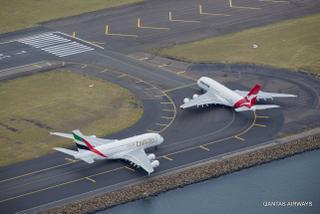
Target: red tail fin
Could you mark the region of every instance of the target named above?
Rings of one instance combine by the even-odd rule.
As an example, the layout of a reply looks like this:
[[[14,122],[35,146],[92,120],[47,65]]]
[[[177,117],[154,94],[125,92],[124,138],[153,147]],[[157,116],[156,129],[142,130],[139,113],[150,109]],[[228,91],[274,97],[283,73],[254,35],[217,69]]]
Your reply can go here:
[[[252,106],[256,103],[256,99],[259,92],[261,88],[262,87],[258,84],[256,84],[250,91],[245,98],[250,102],[251,106]]]
[[[256,84],[244,98],[239,100],[234,105],[235,108],[246,107],[251,108],[254,104],[255,106],[257,95],[259,92],[261,88],[262,87],[258,84]]]

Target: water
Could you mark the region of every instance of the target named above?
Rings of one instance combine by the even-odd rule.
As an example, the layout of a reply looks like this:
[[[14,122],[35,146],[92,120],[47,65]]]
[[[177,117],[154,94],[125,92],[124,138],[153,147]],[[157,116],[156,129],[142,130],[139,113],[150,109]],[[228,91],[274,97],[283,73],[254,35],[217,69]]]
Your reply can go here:
[[[143,213],[154,214],[166,214],[170,213],[179,214],[201,214],[214,213],[225,214],[234,213],[238,214],[261,213],[289,213],[291,214],[320,213],[320,174],[319,170],[320,162],[320,151],[313,151],[294,156],[283,160],[276,161],[256,167],[247,169],[214,179],[167,192],[154,197],[125,204],[98,213],[101,214],[139,214]],[[269,202],[286,203],[293,201],[300,201],[312,202],[312,206],[301,207],[265,206]]]

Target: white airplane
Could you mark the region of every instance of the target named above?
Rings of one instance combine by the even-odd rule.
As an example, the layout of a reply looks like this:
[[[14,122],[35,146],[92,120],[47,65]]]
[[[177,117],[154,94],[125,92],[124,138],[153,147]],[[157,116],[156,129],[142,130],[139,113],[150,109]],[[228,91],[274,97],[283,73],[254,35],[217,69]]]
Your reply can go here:
[[[184,109],[196,106],[196,107],[203,106],[211,104],[217,104],[232,107],[238,112],[245,111],[266,110],[264,109],[277,108],[281,106],[276,105],[255,105],[257,100],[264,99],[264,100],[276,98],[289,97],[297,97],[296,95],[279,93],[272,93],[260,91],[261,86],[257,84],[249,91],[232,90],[228,88],[216,81],[210,78],[206,77],[202,77],[197,81],[197,85],[207,93],[201,94],[203,95],[194,94],[192,99],[184,98],[183,102],[185,103],[180,106],[183,110]]]
[[[78,130],[74,130],[71,134],[55,132],[50,132],[51,135],[53,135],[71,139],[73,139],[76,144],[78,151],[62,148],[55,148],[53,149],[72,156],[76,159],[82,160],[90,164],[94,162],[94,160],[109,159],[122,159],[131,162],[134,166],[141,167],[149,174],[153,172],[155,168],[159,166],[159,161],[155,159],[155,154],[151,153],[147,155],[145,152],[145,148],[155,147],[159,145],[164,141],[163,137],[156,133],[149,133],[138,135],[120,140],[112,139],[106,139],[98,138],[93,135],[89,136],[85,136]]]

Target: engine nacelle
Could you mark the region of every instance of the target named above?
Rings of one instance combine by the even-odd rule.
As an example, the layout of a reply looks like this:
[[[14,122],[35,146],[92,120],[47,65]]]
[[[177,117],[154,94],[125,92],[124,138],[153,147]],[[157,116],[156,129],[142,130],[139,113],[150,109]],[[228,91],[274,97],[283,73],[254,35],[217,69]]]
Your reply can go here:
[[[198,94],[194,94],[193,97],[193,99],[197,98],[199,95]]]
[[[157,160],[155,160],[151,162],[151,166],[154,168],[158,167],[160,164],[161,163]]]
[[[156,158],[155,154],[151,153],[152,154],[148,154],[148,156],[147,156],[150,161],[154,160]]]
[[[183,102],[186,103],[187,103],[191,100],[188,98],[184,98]]]

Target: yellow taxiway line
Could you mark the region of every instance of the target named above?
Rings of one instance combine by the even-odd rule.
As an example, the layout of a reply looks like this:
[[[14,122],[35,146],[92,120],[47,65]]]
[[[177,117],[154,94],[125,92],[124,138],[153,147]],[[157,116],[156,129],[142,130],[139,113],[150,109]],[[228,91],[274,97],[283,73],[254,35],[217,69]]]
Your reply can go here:
[[[170,28],[162,27],[147,26],[142,26],[142,22],[139,16],[137,19],[137,28],[140,29],[147,29],[162,30],[170,30]]]
[[[199,14],[201,15],[205,15],[220,16],[231,16],[231,15],[220,13],[211,13],[203,12],[203,7],[200,3],[199,8]]]

